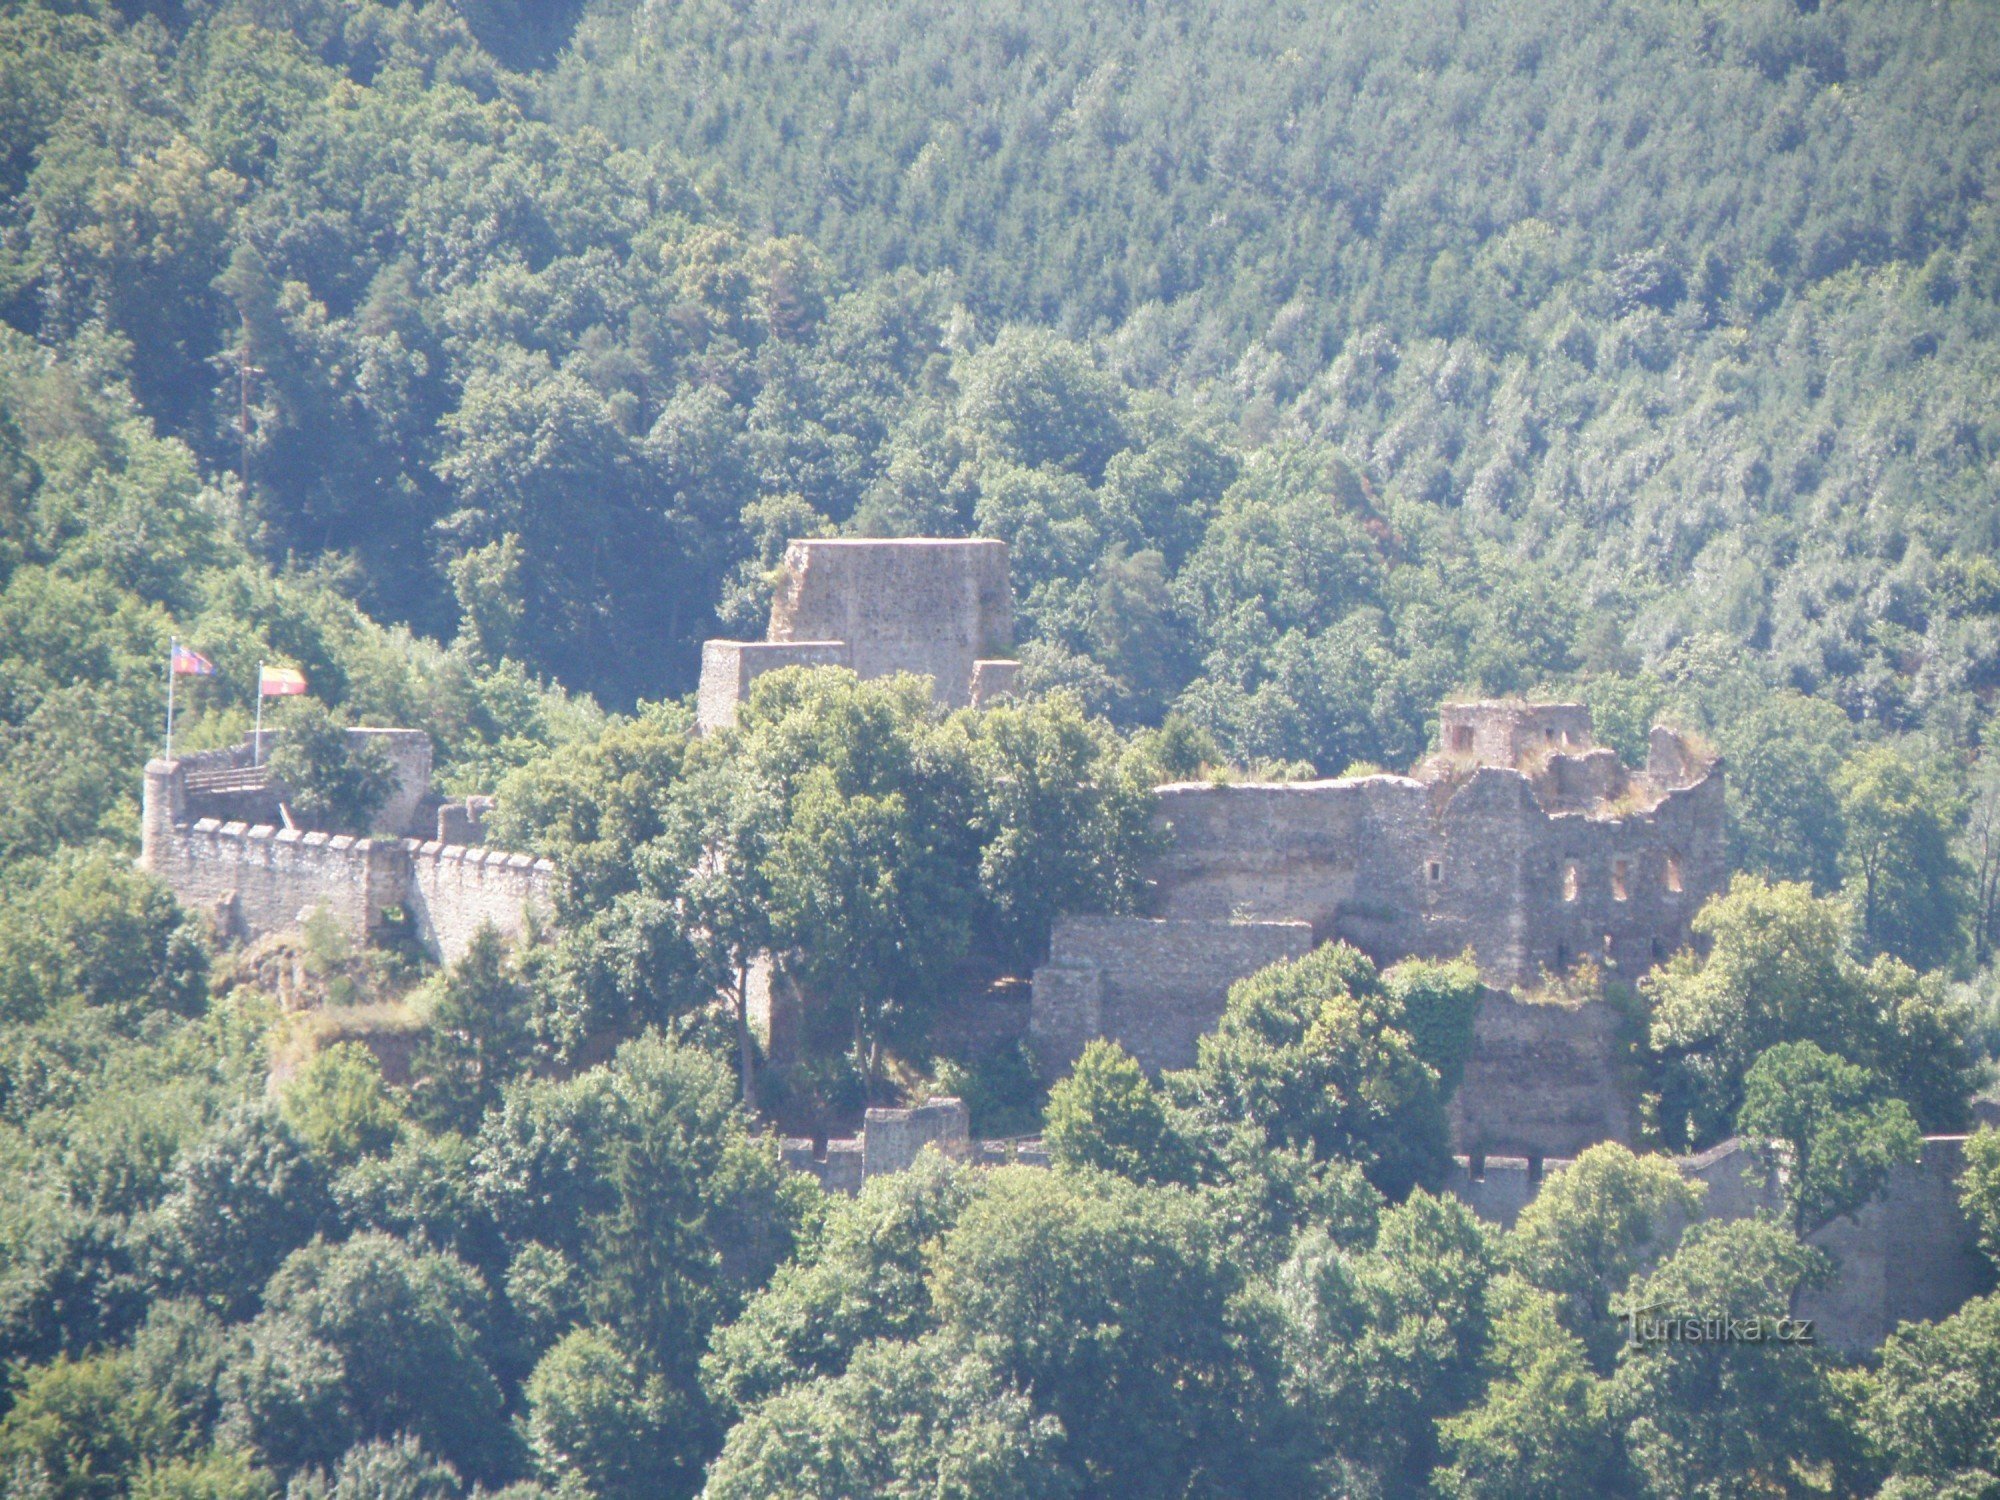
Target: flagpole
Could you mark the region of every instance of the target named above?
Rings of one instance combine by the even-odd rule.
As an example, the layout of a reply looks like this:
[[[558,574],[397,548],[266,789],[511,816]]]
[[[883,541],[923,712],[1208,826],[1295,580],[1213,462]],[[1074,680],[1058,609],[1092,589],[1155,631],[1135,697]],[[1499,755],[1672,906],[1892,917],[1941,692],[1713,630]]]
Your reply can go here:
[[[256,717],[253,735],[253,766],[261,766],[261,727],[264,673],[264,663],[260,661],[258,669]]]
[[[175,673],[174,669],[178,646],[177,637],[170,637],[170,646],[168,670],[169,687],[167,709],[165,758],[171,762],[175,704]]]

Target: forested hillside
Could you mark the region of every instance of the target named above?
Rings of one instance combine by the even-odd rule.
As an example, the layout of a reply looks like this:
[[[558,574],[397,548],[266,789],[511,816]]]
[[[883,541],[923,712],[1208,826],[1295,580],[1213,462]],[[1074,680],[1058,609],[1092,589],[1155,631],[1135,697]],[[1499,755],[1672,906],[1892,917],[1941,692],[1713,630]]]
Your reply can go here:
[[[1049,3],[927,6],[921,26],[892,6],[773,2],[750,7],[595,5],[544,91],[557,118],[600,125],[626,141],[669,139],[724,164],[749,221],[811,236],[853,277],[902,267],[954,273],[957,296],[989,326],[1025,319],[1100,342],[1102,365],[1131,383],[1192,393],[1254,443],[1329,444],[1353,460],[1421,555],[1450,549],[1393,508],[1406,501],[1445,515],[1481,568],[1560,580],[1531,647],[1539,672],[1654,661],[1691,630],[1767,651],[1774,675],[1871,717],[1965,726],[1967,690],[1990,686],[1990,620],[1968,636],[1960,572],[1996,545],[1991,411],[2000,245],[1992,202],[1996,50],[1989,18],[1978,5],[1526,3],[1292,6],[1147,4],[1089,13]],[[1256,734],[1232,690],[1284,683],[1286,654],[1267,641],[1217,640],[1198,702],[1239,736]],[[1407,610],[1365,593],[1408,652]]]
[[[0,25],[0,1496],[167,1500],[1112,1497],[1986,1494],[2000,1468],[2000,1300],[1897,1333],[1878,1357],[1624,1341],[1624,1309],[1773,1317],[1830,1270],[1806,1239],[1867,1201],[1931,1132],[1969,1129],[2000,1052],[2000,776],[1991,703],[2000,686],[2000,28],[1974,0],[1346,0],[1336,5],[799,0],[7,0]],[[1541,1000],[1611,999],[1647,1152],[1703,1148],[1740,1131],[1785,1175],[1781,1216],[1686,1229],[1695,1191],[1661,1156],[1597,1146],[1503,1232],[1438,1191],[1476,990],[1464,964],[1376,965],[1339,945],[1240,983],[1195,1067],[1153,1080],[1107,1043],[1058,1081],[950,1041],[959,997],[1032,967],[1062,912],[1131,910],[1142,885],[1154,782],[1408,767],[1433,744],[1439,699],[1534,691],[1582,697],[1628,762],[1663,718],[1723,755],[1734,882],[1697,920],[1699,942],[1635,985],[1580,964]],[[501,793],[490,833],[561,867],[553,928],[438,971],[395,943],[359,950],[318,926],[246,953],[134,868],[141,764],[159,748],[171,640],[217,668],[178,682],[178,748],[229,743],[251,723],[260,661],[295,665],[314,696],[271,709],[280,731],[401,723],[431,732],[445,789]],[[696,737],[688,705],[704,637],[758,633],[789,540],[827,535],[993,535],[1011,544],[1021,701],[946,715],[912,682],[774,673],[732,731]],[[841,1201],[779,1167],[773,1118],[846,1130],[864,1104],[959,1092],[982,1135],[1041,1130],[1052,1170],[923,1165]],[[746,1025],[750,958],[777,948],[815,995],[802,1063],[766,1067]],[[2000,1134],[1969,1144],[1965,1209],[2000,1256]]]

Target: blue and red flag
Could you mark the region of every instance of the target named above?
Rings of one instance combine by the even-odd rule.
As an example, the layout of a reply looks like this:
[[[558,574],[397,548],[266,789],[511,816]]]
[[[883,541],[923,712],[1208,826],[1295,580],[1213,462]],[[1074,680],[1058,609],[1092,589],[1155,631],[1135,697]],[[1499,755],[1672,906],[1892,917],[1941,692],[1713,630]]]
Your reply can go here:
[[[171,649],[171,671],[173,675],[213,675],[216,670],[212,662],[200,654],[175,642]]]

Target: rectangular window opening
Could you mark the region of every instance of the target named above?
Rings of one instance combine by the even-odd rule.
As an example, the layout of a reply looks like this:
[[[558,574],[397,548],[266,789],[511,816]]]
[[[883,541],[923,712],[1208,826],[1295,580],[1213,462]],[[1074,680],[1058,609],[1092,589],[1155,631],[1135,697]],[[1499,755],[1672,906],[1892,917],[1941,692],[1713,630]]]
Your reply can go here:
[[[1665,866],[1665,883],[1667,891],[1680,894],[1684,888],[1680,861],[1677,856],[1671,854],[1666,857]]]
[[[1612,873],[1612,891],[1614,899],[1621,902],[1629,900],[1629,865],[1627,860],[1620,859],[1613,862]]]
[[[1578,864],[1574,861],[1565,861],[1563,867],[1563,901],[1573,903],[1580,898],[1580,872]]]
[[[1442,876],[1442,861],[1432,860],[1426,863],[1426,879],[1433,884],[1441,882]]]

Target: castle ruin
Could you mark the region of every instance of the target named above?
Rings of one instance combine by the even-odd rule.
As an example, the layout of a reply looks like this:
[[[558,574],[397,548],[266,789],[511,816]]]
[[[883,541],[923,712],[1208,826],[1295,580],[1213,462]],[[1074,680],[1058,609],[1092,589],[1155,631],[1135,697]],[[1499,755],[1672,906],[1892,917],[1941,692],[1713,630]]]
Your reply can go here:
[[[145,769],[140,866],[162,879],[186,907],[206,914],[219,937],[243,941],[298,927],[315,912],[358,945],[381,936],[397,913],[407,920],[417,941],[434,960],[456,961],[483,925],[513,937],[550,913],[555,872],[551,862],[527,854],[479,847],[480,823],[489,798],[443,802],[431,793],[432,746],[422,730],[351,729],[349,744],[372,743],[385,749],[393,774],[391,790],[367,821],[373,833],[361,836],[298,829],[285,808],[286,789],[270,777],[255,735],[236,746],[150,761]]]
[[[1664,726],[1653,729],[1646,768],[1628,771],[1612,750],[1595,745],[1586,705],[1484,701],[1443,705],[1440,750],[1408,776],[1379,774],[1297,783],[1176,783],[1155,790],[1164,850],[1152,870],[1146,914],[1059,920],[1047,964],[1035,972],[1031,1037],[1046,1072],[1059,1073],[1093,1036],[1113,1036],[1152,1071],[1192,1065],[1196,1039],[1218,1021],[1229,985],[1273,961],[1330,941],[1346,941],[1384,966],[1406,958],[1448,958],[1470,952],[1494,994],[1481,1010],[1483,1037],[1524,1061],[1539,1053],[1563,1059],[1574,1083],[1607,1070],[1594,1059],[1610,1042],[1605,1020],[1586,1007],[1523,1006],[1496,992],[1526,990],[1587,960],[1615,977],[1634,979],[1688,941],[1694,914],[1727,880],[1721,773],[1713,759]],[[1623,1111],[1598,1091],[1583,1087],[1566,1119],[1529,1150],[1573,1150],[1607,1135]]]
[[[867,680],[905,671],[930,678],[937,701],[948,707],[983,706],[1010,689],[1019,665],[1002,654],[1012,646],[1012,604],[1006,544],[993,539],[814,539],[791,542],[783,561],[765,640],[756,643],[714,639],[704,643],[696,723],[705,733],[730,724],[758,675],[787,666],[842,666]]]

